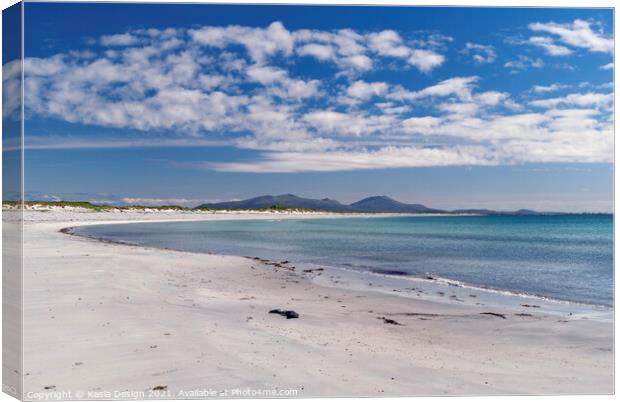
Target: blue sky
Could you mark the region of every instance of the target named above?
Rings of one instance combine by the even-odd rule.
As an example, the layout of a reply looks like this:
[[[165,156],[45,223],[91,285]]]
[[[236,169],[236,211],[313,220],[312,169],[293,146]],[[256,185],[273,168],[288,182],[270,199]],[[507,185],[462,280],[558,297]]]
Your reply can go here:
[[[406,202],[420,202],[440,208],[484,207],[501,209],[522,208],[575,211],[608,211],[612,210],[613,140],[613,68],[612,11],[601,9],[525,9],[168,5],[71,4],[27,3],[25,7],[26,95],[26,191],[31,198],[81,199],[104,202],[197,204],[206,201],[244,198],[264,194],[291,193],[350,202],[370,195],[385,194]]]

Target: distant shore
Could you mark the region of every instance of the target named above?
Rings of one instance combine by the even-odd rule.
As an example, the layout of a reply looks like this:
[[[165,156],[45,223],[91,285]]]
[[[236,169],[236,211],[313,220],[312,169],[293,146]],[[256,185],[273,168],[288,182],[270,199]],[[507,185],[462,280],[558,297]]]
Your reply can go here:
[[[211,388],[217,391],[236,388],[296,390],[298,396],[366,396],[613,393],[613,323],[549,315],[525,307],[520,311],[417,300],[368,291],[322,286],[315,279],[319,272],[298,272],[285,263],[239,257],[192,253],[107,243],[59,232],[66,227],[121,222],[232,219],[299,218],[336,217],[342,214],[263,212],[112,211],[98,212],[72,207],[28,208],[24,214],[24,302],[24,389],[43,393],[47,389],[97,392],[118,389],[135,391],[164,390],[172,397],[188,397],[182,392],[198,388]],[[286,319],[270,310],[294,310],[300,318]]]
[[[530,216],[565,215],[599,215],[612,216],[614,213],[602,212],[556,212],[527,210],[523,209],[512,211],[497,211],[485,209],[435,210],[424,207],[428,210],[416,211],[382,210],[344,210],[320,208],[313,208],[275,205],[257,208],[258,207],[209,207],[203,206],[193,207],[187,207],[176,205],[119,205],[99,204],[83,201],[3,201],[3,209],[12,210],[22,208],[26,210],[36,210],[43,211],[59,209],[64,210],[72,210],[86,212],[176,212],[195,213],[253,213],[302,214],[356,215],[383,216],[390,214],[401,216],[405,215],[414,216],[500,216],[507,215]]]

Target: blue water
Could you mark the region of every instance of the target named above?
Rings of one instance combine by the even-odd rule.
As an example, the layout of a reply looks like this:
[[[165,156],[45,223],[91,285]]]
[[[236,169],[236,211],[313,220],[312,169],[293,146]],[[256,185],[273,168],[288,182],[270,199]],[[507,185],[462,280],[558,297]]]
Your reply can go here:
[[[296,263],[400,275],[440,277],[482,287],[535,295],[561,300],[607,306],[613,306],[613,220],[611,216],[568,215],[564,216],[456,216],[261,220],[118,224],[77,228],[77,234],[143,245],[198,252],[212,252],[290,261]]]

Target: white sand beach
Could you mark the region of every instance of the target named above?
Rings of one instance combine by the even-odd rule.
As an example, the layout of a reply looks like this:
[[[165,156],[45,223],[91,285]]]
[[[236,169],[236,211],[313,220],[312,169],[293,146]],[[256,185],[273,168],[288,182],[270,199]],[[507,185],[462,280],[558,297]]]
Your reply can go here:
[[[273,218],[273,214],[162,212],[90,212],[54,209],[48,212],[26,211],[24,229],[24,398],[33,400],[52,392],[69,392],[76,399],[118,397],[115,392],[137,393],[138,397],[184,398],[214,396],[205,392],[228,392],[217,396],[257,396],[246,394],[234,395],[235,390],[282,390],[282,396],[373,396],[613,393],[613,323],[586,319],[564,319],[532,310],[527,315],[454,303],[438,303],[372,292],[320,286],[311,279],[317,273],[306,273],[266,264],[249,258],[182,252],[108,243],[59,232],[66,227],[96,223],[153,220]],[[298,320],[267,313],[273,309],[291,309],[300,314]],[[485,313],[505,314],[505,318]]]

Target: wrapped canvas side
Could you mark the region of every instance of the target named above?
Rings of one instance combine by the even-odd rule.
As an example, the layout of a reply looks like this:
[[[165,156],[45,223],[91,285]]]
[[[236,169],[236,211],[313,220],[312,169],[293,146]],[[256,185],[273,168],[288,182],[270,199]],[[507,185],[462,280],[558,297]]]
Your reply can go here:
[[[2,287],[3,293],[2,316],[3,324],[2,333],[3,363],[2,372],[3,392],[20,399],[22,398],[22,338],[23,332],[22,305],[23,217],[23,86],[23,34],[23,2],[3,10],[3,47],[2,62],[3,66],[2,149],[2,189],[3,193],[2,232]]]

